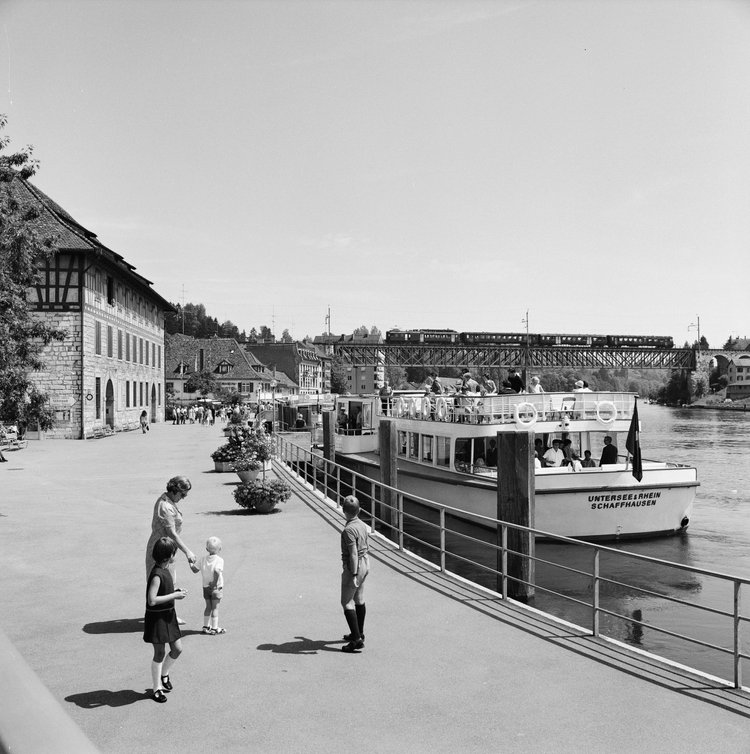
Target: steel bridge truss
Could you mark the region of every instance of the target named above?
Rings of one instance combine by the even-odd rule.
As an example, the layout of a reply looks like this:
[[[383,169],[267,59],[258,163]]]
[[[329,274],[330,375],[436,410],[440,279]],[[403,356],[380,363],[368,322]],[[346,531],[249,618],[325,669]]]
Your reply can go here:
[[[527,367],[533,369],[556,368],[604,368],[671,369],[696,370],[695,352],[691,349],[659,349],[567,347],[526,348],[520,347],[486,346],[399,344],[364,345],[348,344],[336,346],[335,353],[352,365],[366,365],[383,364],[387,366],[418,367],[456,367],[471,366],[475,368],[504,367]]]

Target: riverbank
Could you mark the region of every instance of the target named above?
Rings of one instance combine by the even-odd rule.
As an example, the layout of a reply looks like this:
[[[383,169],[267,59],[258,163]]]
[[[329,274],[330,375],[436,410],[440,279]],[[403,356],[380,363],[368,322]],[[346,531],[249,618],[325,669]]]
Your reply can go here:
[[[213,473],[210,452],[223,442],[218,428],[156,424],[148,434],[126,433],[98,440],[34,442],[0,466],[2,545],[8,556],[0,579],[14,602],[3,630],[58,702],[102,752],[147,752],[159,747],[271,752],[345,752],[355,746],[360,752],[483,752],[507,747],[520,752],[743,750],[750,730],[749,697],[638,654],[593,639],[445,577],[376,541],[368,590],[367,647],[354,657],[340,652],[345,626],[338,601],[340,515],[298,490],[277,515],[246,516],[232,499],[236,476]],[[185,619],[184,652],[171,673],[175,688],[164,706],[148,698],[150,649],[141,639],[145,578],[143,559],[152,507],[168,478],[178,472],[190,476],[194,488],[183,504],[185,540],[198,554],[209,534],[223,539],[226,583],[220,619],[228,634],[209,638],[200,634],[203,604],[197,579],[179,562],[180,577],[191,594],[179,607]]]

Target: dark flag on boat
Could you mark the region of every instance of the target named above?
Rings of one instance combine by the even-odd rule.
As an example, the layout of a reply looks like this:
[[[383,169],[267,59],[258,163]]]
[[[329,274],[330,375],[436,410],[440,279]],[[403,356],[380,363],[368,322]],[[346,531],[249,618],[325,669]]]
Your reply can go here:
[[[626,442],[626,448],[632,457],[632,475],[640,482],[643,476],[639,424],[637,405],[637,398],[634,405],[633,414]]]

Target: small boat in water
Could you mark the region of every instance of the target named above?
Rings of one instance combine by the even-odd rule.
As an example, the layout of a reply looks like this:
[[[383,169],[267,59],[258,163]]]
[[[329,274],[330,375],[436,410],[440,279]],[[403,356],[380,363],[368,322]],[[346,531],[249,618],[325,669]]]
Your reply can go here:
[[[473,514],[497,518],[497,433],[532,432],[546,450],[555,439],[572,441],[572,447],[583,459],[586,449],[598,460],[607,435],[618,449],[615,462],[574,471],[572,466],[535,468],[535,528],[553,534],[592,540],[604,540],[672,535],[687,529],[698,484],[696,468],[687,465],[643,459],[641,481],[634,478],[631,460],[623,452],[636,401],[635,394],[614,392],[579,392],[495,395],[463,394],[450,395],[398,394],[387,400],[374,395],[337,397],[336,461],[379,482],[379,427],[382,420],[395,423],[399,490],[460,509],[470,521]]]

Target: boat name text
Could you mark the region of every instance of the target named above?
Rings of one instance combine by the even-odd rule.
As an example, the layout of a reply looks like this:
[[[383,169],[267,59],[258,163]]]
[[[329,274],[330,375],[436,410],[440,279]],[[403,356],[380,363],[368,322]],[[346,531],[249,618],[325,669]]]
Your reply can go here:
[[[656,501],[660,498],[661,492],[642,492],[640,493],[600,495],[589,495],[588,499],[591,504],[591,510],[601,509],[620,508],[650,506],[656,505]]]

